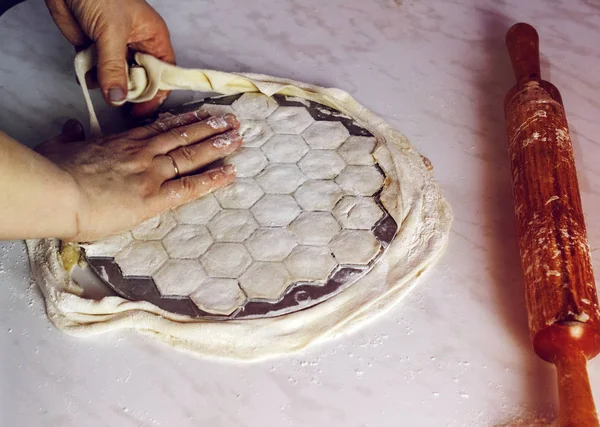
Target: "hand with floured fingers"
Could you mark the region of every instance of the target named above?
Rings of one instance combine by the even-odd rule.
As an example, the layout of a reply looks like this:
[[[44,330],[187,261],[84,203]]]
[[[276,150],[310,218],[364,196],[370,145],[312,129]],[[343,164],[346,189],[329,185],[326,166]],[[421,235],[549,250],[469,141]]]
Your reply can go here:
[[[191,112],[176,116],[163,116],[151,125],[95,140],[85,141],[81,125],[73,120],[66,123],[60,136],[42,144],[33,152],[0,132],[0,166],[5,172],[0,177],[0,215],[4,219],[0,224],[0,239],[46,237],[53,237],[75,241],[92,241],[128,230],[158,214],[187,203],[235,181],[235,169],[232,165],[209,166],[214,162],[236,151],[242,143],[237,119],[232,115],[210,117],[202,112]]]
[[[243,143],[238,131],[239,123],[233,115],[210,117],[204,120],[203,112],[191,112],[176,116],[164,117],[150,125],[93,141],[65,142],[52,141],[41,145],[38,151],[71,174],[79,189],[81,205],[78,215],[78,231],[68,239],[80,241],[89,241],[130,229],[153,216],[191,201],[233,182],[235,178],[235,168],[231,165],[216,167],[200,173],[195,172],[234,152]]]

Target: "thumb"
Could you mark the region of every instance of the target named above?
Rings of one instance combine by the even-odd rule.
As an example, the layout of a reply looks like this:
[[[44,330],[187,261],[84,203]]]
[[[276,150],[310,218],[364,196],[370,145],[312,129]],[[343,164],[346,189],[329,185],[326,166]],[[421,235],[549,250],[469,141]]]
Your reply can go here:
[[[57,138],[57,140],[64,143],[68,143],[81,141],[85,139],[85,133],[83,127],[80,122],[74,119],[70,119],[62,126],[62,132]]]
[[[113,105],[120,105],[125,102],[127,94],[127,77],[126,66],[127,42],[126,37],[122,37],[117,34],[112,33],[101,36],[96,43],[98,59],[97,67],[98,81],[103,93],[106,102]]]

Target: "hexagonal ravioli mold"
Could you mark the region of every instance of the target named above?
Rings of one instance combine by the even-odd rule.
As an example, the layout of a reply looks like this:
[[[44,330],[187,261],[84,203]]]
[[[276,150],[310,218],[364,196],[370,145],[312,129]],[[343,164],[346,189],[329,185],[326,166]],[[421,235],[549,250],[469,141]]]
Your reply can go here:
[[[232,279],[214,278],[207,278],[190,296],[191,300],[201,309],[209,313],[220,315],[230,315],[237,309],[243,305],[246,300],[246,296],[240,288],[237,280]]]
[[[304,107],[279,107],[266,121],[274,132],[280,134],[292,134],[296,135],[299,134],[307,128],[314,120]]]
[[[178,208],[174,211],[174,216],[177,221],[182,224],[189,224],[206,225],[221,209],[221,207],[215,198],[211,193],[199,199],[191,202]]]
[[[384,214],[381,208],[373,198],[366,197],[346,196],[334,207],[333,214],[344,228],[353,229],[371,229]]]
[[[208,230],[205,226],[197,225],[179,225],[162,240],[163,245],[171,258],[182,259],[190,259],[197,258],[204,254],[213,242],[213,240]]]
[[[198,260],[169,259],[165,263],[154,276],[154,282],[162,296],[187,296],[194,292],[206,279],[207,275],[203,268]]]
[[[348,239],[358,243],[360,234],[347,234],[354,230],[369,231],[386,247],[397,231],[397,224],[379,205],[377,191],[363,197],[383,182],[371,172],[377,171],[372,154],[376,141],[370,133],[342,114],[310,101],[274,96],[283,107],[272,111],[272,100],[261,95],[248,94],[209,99],[203,107],[215,116],[236,111],[229,105],[237,101],[242,134],[246,137],[243,149],[225,161],[238,166],[238,180],[235,184],[173,211],[172,216],[180,223],[161,239],[172,260],[164,262],[159,248],[139,248],[125,235],[89,248],[91,264],[102,265],[126,290],[123,294],[138,298],[145,298],[165,309],[194,316],[216,315],[237,318],[259,315],[274,315],[287,303],[301,308],[311,304],[306,298],[319,300],[347,285],[368,270],[382,251],[372,256],[377,246],[372,240],[362,256],[344,253],[339,242]],[[183,261],[196,262],[207,276],[189,298],[176,294],[189,291],[191,286],[179,291],[169,290],[160,276],[155,287],[153,279],[134,276],[122,277],[113,255],[133,249],[141,259],[144,251],[158,255],[148,265],[151,270]],[[270,275],[277,280],[255,287],[249,279],[259,272],[261,278]],[[243,277],[253,299],[247,300],[236,279]],[[222,239],[237,241],[211,243],[207,225]],[[162,228],[145,224],[154,239],[164,232]],[[197,103],[181,107],[182,111],[198,109]],[[156,288],[159,284],[164,293],[174,293],[163,299]],[[252,215],[226,213],[238,209]],[[368,189],[361,181],[370,175],[375,178],[367,181]],[[241,230],[226,237],[231,228]],[[221,295],[222,302],[209,301]],[[362,178],[352,177],[354,171]],[[334,259],[333,248],[339,257]]]
[[[238,243],[215,243],[209,249],[200,259],[205,270],[210,277],[223,278],[237,278],[245,271],[252,262],[252,258],[243,245]]]
[[[204,104],[201,109],[207,112],[212,116],[231,114],[235,114],[235,113],[232,107],[227,105],[208,104]]]
[[[291,252],[297,244],[294,238],[290,232],[284,228],[259,228],[244,244],[254,259],[258,261],[283,261]]]
[[[300,135],[275,135],[265,144],[261,147],[270,162],[279,163],[289,163],[296,164],[309,150],[308,146]]]
[[[116,255],[115,260],[118,264],[124,276],[146,276],[151,275],[157,271],[167,260],[169,257],[160,241],[135,241],[130,245]]]
[[[239,119],[262,120],[266,119],[269,116],[277,109],[278,105],[275,100],[260,93],[245,93],[237,100],[233,102],[232,107]]]
[[[372,137],[350,136],[338,150],[338,152],[349,165],[371,165],[376,164],[372,154],[376,145],[376,139]]]
[[[373,135],[367,130],[359,125],[356,121],[344,114],[330,107],[311,101],[304,99],[300,99],[283,95],[274,95],[273,98],[276,99],[281,106],[288,106],[305,107],[314,120],[319,121],[333,121],[342,123],[352,136],[358,136],[373,137]]]
[[[218,190],[213,194],[223,208],[230,209],[248,209],[254,205],[264,194],[264,192],[258,184],[253,179],[243,178],[238,178],[233,184],[224,188]]]
[[[256,181],[265,192],[269,194],[291,194],[301,185],[308,180],[295,164],[271,164],[264,169],[255,179]]]
[[[289,195],[284,195],[266,194],[251,210],[252,214],[261,226],[276,227],[286,226],[294,220],[300,213],[300,208],[293,197]]]
[[[304,212],[290,224],[289,228],[298,242],[303,245],[327,245],[330,241],[340,230],[340,226],[333,216],[328,212]]]
[[[338,122],[321,121],[319,122],[315,122],[301,134],[310,147],[317,150],[324,149],[336,150],[343,142],[347,140],[350,135],[348,130],[342,123]]]
[[[114,236],[89,244],[81,244],[84,248],[86,257],[113,257],[120,251],[129,245],[133,241],[133,237],[130,232],[129,232]]]
[[[259,120],[241,120],[239,132],[243,138],[243,147],[254,148],[259,148],[269,140],[274,134],[266,122]]]
[[[344,168],[346,164],[336,151],[332,150],[312,150],[306,154],[299,163],[299,167],[306,176],[312,179],[322,179],[327,180],[334,179]]]
[[[309,246],[297,246],[292,252],[290,256],[283,262],[289,272],[294,282],[301,281],[324,281],[332,270],[337,266],[337,262],[333,257],[327,247]]]
[[[327,180],[311,180],[302,185],[294,194],[294,196],[299,204],[304,210],[311,211],[331,211],[336,204],[343,196],[343,192],[335,182]]]
[[[380,190],[384,182],[384,178],[380,171],[374,166],[347,166],[335,180],[347,194],[365,196],[372,196]]]
[[[264,154],[260,149],[254,148],[240,148],[237,152],[230,156],[224,162],[228,164],[233,164],[236,168],[238,178],[242,178],[253,177],[263,170],[268,163],[268,162]]]
[[[235,210],[225,209],[217,214],[207,226],[213,238],[217,242],[222,242],[239,243],[245,241],[258,227],[258,225],[249,211],[245,210]]]
[[[138,240],[160,240],[175,227],[177,223],[169,211],[147,221],[132,230],[133,237]]]
[[[279,299],[283,293],[292,283],[289,273],[282,263],[278,262],[261,262],[255,261],[240,278],[240,285],[249,298],[254,299]]]
[[[380,243],[370,231],[364,230],[344,230],[331,241],[330,248],[337,261],[341,264],[367,265],[379,252],[381,247]]]

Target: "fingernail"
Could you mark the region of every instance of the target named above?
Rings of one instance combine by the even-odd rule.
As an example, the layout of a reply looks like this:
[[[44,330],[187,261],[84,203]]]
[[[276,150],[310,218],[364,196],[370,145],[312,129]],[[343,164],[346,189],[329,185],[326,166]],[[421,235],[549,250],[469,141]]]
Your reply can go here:
[[[121,102],[125,100],[126,95],[123,89],[119,87],[114,87],[109,89],[108,93],[108,97],[109,101],[114,102]]]
[[[210,115],[206,110],[204,110],[201,106],[200,108],[192,112],[198,120],[204,120],[211,116]]]
[[[238,126],[239,128],[240,123],[236,116],[233,114],[229,113],[224,116],[225,120],[233,126],[237,128]]]
[[[230,175],[235,175],[237,171],[236,166],[232,164],[228,164],[224,166],[223,167],[222,169],[225,174]]]

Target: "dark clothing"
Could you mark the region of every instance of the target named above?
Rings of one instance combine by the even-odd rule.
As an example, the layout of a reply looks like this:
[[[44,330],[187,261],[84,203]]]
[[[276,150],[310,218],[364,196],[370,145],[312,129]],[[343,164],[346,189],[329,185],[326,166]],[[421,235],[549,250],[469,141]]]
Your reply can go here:
[[[0,0],[0,16],[4,14],[9,9],[17,4],[21,3],[24,0]]]

